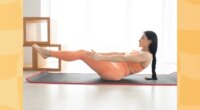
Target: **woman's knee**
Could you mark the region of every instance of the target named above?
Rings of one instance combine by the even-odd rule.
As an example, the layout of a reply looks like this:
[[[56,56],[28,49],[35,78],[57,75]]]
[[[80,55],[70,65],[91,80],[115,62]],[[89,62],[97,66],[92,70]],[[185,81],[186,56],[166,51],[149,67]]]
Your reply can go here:
[[[87,51],[83,49],[79,50],[78,51],[78,52],[84,54],[88,52],[89,51]]]
[[[79,50],[78,51],[81,56],[81,57],[86,56],[89,51],[87,51],[83,49]]]

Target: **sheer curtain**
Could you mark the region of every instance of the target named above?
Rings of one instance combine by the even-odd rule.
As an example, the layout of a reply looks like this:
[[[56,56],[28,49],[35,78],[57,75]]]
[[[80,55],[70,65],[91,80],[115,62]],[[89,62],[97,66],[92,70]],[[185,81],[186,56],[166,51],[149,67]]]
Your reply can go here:
[[[130,51],[134,49],[138,51],[138,41],[142,34],[146,30],[152,30],[156,32],[158,36],[159,41],[158,47],[157,58],[158,64],[167,63],[176,65],[176,49],[177,45],[176,26],[176,0],[123,0],[50,0],[50,15],[52,23],[52,38],[54,42],[62,44],[63,50],[71,50],[84,49],[88,50],[93,49],[99,52],[122,51]],[[66,63],[68,64],[63,67],[63,71],[69,72],[88,73],[94,72],[80,61]]]

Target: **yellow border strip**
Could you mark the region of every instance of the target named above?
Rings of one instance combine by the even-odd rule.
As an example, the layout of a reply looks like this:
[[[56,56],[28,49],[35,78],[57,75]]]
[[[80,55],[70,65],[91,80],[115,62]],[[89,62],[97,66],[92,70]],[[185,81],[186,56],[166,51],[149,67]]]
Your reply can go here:
[[[23,83],[22,82],[23,78],[22,76],[23,70],[22,72],[23,51],[23,47],[22,49],[23,43],[23,33],[22,26],[23,28],[22,21],[22,16],[23,18],[22,11],[22,0],[0,0],[0,110],[22,110],[22,95],[23,91],[22,87]]]
[[[178,0],[178,110],[200,110],[200,59],[200,0]]]

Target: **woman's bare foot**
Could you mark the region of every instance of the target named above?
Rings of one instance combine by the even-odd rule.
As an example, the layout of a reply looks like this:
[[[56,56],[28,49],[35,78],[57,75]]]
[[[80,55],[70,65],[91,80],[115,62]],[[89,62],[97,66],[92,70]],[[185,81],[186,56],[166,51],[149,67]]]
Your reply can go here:
[[[32,47],[45,59],[49,57],[50,53],[50,51],[41,47],[36,44],[33,44]]]

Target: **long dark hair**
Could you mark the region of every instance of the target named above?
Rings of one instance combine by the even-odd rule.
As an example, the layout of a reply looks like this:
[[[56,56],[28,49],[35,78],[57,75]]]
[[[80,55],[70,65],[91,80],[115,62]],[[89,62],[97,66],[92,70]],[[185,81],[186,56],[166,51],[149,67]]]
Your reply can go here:
[[[156,73],[155,68],[156,70],[156,56],[158,41],[157,40],[157,36],[155,32],[151,31],[145,31],[144,33],[148,39],[149,40],[151,40],[151,44],[149,46],[149,50],[152,54],[153,55],[152,66],[152,79],[157,79]]]

